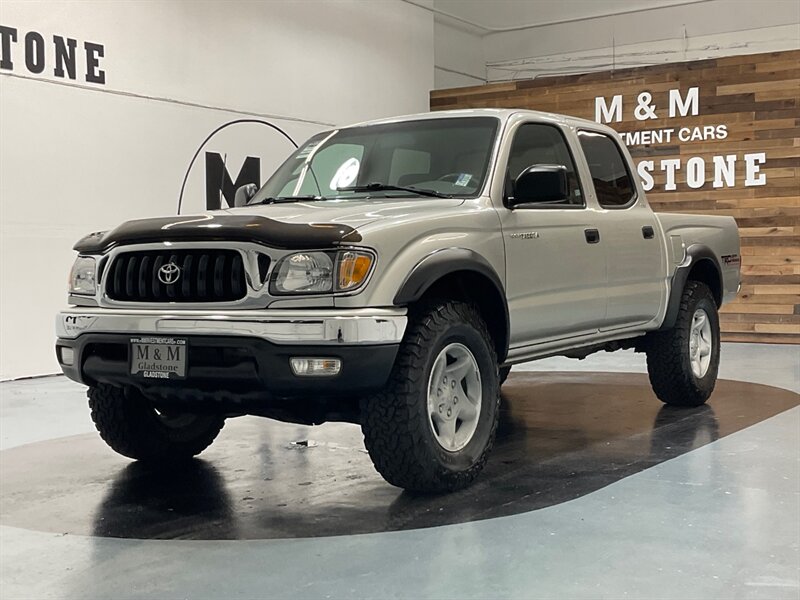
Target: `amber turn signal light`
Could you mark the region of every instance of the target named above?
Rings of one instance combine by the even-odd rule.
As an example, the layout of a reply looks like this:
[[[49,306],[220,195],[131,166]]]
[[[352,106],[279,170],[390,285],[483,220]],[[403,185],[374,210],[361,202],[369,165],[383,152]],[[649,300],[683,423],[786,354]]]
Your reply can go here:
[[[367,277],[370,271],[373,261],[373,257],[371,254],[354,251],[347,251],[341,253],[339,257],[338,272],[338,284],[337,289],[340,291],[345,291],[353,289],[361,285]]]

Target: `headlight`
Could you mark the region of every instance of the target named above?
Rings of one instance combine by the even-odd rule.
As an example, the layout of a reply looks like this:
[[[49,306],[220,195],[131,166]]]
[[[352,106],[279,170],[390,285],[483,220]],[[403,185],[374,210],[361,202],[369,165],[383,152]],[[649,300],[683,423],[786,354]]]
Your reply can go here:
[[[336,252],[305,252],[293,254],[283,258],[273,271],[271,290],[272,294],[317,294],[350,291],[357,289],[365,282],[375,259],[371,253],[349,250]]]
[[[309,252],[294,254],[284,258],[276,268],[273,284],[273,290],[280,294],[326,293],[332,291],[333,283],[333,260],[329,255],[323,252]]]
[[[93,257],[79,256],[76,260],[71,270],[69,282],[69,293],[83,295],[94,295],[96,292],[96,262]]]

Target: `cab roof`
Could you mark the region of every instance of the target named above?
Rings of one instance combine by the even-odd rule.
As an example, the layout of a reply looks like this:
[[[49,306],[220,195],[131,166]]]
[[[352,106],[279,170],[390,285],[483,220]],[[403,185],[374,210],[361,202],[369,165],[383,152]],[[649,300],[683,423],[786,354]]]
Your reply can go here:
[[[542,118],[546,120],[557,121],[569,126],[580,127],[589,127],[614,132],[611,128],[590,120],[559,114],[532,110],[520,109],[480,108],[476,109],[464,109],[437,111],[385,118],[355,124],[351,126],[363,126],[429,119],[463,117],[494,117],[499,119],[504,123],[514,115],[518,115]]]

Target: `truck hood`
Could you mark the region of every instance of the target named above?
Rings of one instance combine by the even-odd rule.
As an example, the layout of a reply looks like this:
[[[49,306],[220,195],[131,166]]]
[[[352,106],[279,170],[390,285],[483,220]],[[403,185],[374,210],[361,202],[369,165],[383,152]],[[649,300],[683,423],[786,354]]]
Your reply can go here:
[[[333,200],[250,206],[214,211],[198,215],[186,215],[129,221],[110,231],[88,234],[73,247],[80,253],[100,253],[118,245],[167,241],[234,241],[253,242],[280,249],[320,249],[362,241],[359,228],[381,220],[413,217],[424,221],[425,215],[460,206],[464,201],[460,199],[404,198],[405,199]]]
[[[232,215],[246,215],[263,217],[286,223],[305,224],[345,224],[353,228],[357,228],[379,220],[401,216],[406,216],[410,213],[419,214],[424,218],[424,214],[438,211],[444,208],[458,207],[465,201],[461,199],[444,199],[424,197],[423,198],[383,199],[360,199],[332,200],[249,206],[245,207],[226,209],[222,212]]]

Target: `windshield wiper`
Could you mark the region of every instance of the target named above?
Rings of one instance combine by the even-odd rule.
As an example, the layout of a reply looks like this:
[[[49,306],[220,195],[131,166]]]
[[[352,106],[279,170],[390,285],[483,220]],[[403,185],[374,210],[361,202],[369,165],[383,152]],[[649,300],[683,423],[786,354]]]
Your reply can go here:
[[[360,186],[337,187],[337,191],[352,192],[394,191],[404,191],[422,196],[442,198],[453,198],[452,195],[439,192],[433,190],[408,186],[400,186],[375,182]]]
[[[327,198],[323,196],[305,195],[301,195],[299,196],[289,196],[267,197],[257,201],[248,203],[248,205],[273,204],[297,202],[304,201],[327,200]]]

